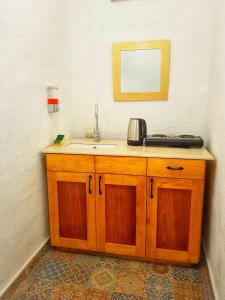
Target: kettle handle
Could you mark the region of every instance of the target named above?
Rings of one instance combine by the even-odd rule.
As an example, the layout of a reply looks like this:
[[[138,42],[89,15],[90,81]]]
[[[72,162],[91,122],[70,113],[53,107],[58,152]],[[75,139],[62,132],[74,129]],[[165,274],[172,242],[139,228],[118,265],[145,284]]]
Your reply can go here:
[[[140,119],[140,122],[142,130],[142,137],[145,138],[146,138],[147,132],[147,125],[145,120],[144,119]]]

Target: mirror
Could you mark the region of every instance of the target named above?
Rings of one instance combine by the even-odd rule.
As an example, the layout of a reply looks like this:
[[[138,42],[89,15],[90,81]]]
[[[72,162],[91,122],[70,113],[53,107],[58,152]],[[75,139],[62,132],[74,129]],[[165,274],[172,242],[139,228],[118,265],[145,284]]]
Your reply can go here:
[[[147,50],[121,51],[121,89],[122,93],[133,92],[140,92],[142,93],[151,91],[156,92],[160,92],[160,76],[161,54],[161,49],[152,49],[151,51]]]
[[[168,100],[169,64],[169,50],[170,46],[169,41],[164,41],[135,42],[123,43],[113,43],[113,78],[114,100]]]

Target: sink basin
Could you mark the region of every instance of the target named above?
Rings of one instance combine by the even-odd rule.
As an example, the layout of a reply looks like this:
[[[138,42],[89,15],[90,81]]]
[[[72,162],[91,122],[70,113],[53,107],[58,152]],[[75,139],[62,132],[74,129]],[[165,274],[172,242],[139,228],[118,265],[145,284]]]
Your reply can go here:
[[[88,144],[76,143],[72,143],[68,145],[67,144],[66,148],[73,149],[112,149],[117,145],[113,144]]]

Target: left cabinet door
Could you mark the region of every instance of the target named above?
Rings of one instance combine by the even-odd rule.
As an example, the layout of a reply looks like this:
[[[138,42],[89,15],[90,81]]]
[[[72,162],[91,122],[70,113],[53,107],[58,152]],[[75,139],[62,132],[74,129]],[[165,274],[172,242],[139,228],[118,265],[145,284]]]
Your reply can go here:
[[[95,216],[95,175],[91,173],[54,172],[48,170],[48,188],[49,210],[50,228],[51,244],[55,246],[61,247],[91,250],[96,250],[96,239]]]

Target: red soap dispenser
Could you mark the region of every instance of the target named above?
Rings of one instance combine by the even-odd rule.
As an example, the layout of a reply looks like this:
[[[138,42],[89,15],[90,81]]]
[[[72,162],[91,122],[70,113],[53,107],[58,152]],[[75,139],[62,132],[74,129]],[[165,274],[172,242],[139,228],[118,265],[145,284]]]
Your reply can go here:
[[[48,111],[50,113],[54,113],[59,111],[59,100],[57,94],[58,87],[54,86],[48,86],[47,89],[47,95]]]

